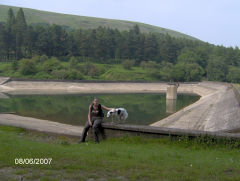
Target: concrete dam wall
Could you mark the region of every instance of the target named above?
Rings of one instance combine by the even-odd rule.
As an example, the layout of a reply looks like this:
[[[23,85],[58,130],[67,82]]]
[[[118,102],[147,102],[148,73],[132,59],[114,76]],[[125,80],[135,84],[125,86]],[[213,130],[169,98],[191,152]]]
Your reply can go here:
[[[229,132],[240,128],[240,113],[239,98],[237,98],[239,91],[236,94],[236,91],[232,85],[227,83],[209,82],[201,82],[197,83],[180,83],[180,84],[176,92],[181,93],[197,94],[201,96],[200,100],[192,104],[162,120],[160,120],[150,126],[168,128],[206,131],[225,131]],[[6,98],[7,94],[13,95],[32,94],[30,95],[39,94],[62,94],[85,93],[162,93],[167,91],[168,84],[155,82],[153,83],[109,82],[90,83],[86,82],[63,82],[41,81],[15,81],[10,79],[4,78],[0,87],[1,98]],[[2,120],[1,124],[4,124]]]

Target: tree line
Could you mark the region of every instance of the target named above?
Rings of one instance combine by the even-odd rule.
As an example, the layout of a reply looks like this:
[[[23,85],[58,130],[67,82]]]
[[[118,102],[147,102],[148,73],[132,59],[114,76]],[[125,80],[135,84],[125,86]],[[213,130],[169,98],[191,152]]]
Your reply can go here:
[[[20,8],[15,16],[11,8],[8,11],[7,21],[0,23],[0,61],[5,62],[14,61],[18,61],[24,58],[30,59],[36,55],[45,55],[48,57],[56,57],[60,60],[65,61],[69,61],[72,57],[76,57],[78,61],[87,61],[99,63],[118,64],[122,63],[127,69],[131,66],[140,66],[154,76],[161,80],[190,81],[198,81],[203,79],[207,80],[220,81],[240,82],[240,51],[238,47],[231,47],[227,48],[222,46],[217,46],[196,40],[190,40],[182,38],[175,38],[166,34],[152,33],[142,33],[137,25],[128,31],[120,31],[116,29],[101,27],[86,30],[82,29],[74,30],[70,30],[58,25],[27,25],[23,10]]]

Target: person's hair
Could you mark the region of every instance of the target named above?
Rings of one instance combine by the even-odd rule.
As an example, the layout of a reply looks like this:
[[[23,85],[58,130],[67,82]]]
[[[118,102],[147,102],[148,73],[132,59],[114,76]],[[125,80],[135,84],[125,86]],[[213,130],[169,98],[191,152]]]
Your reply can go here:
[[[100,100],[96,97],[94,97],[92,102],[91,103],[92,105],[95,99]]]

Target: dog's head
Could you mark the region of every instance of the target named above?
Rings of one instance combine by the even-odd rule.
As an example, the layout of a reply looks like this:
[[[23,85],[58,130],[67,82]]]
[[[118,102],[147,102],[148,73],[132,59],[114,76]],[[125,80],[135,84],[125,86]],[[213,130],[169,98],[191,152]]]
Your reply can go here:
[[[116,116],[120,118],[120,119],[125,121],[127,119],[128,115],[127,111],[123,108],[119,108],[115,109],[115,113],[113,110],[108,111],[107,116],[108,117],[112,116]]]
[[[113,110],[109,110],[111,111],[108,111],[107,116],[108,117],[109,117],[114,113]]]

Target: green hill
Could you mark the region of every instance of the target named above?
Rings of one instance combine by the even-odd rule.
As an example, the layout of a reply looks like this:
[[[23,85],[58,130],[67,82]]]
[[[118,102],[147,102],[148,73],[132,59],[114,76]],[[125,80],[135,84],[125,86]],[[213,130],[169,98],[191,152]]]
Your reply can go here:
[[[184,38],[194,40],[199,40],[195,38],[176,31],[171,30],[155,26],[142,23],[129,21],[98,18],[82,16],[63,14],[44,11],[36,10],[35,9],[23,8],[25,14],[26,20],[28,24],[55,24],[67,26],[70,28],[75,29],[80,29],[78,28],[87,29],[91,29],[96,28],[100,26],[102,26],[119,29],[120,31],[124,30],[128,30],[134,26],[136,23],[139,26],[141,31],[144,32],[149,32],[169,34],[170,36],[180,38]],[[6,22],[7,16],[7,12],[10,7],[11,7],[16,15],[17,10],[18,12],[19,7],[8,6],[4,5],[0,5],[0,22]]]

